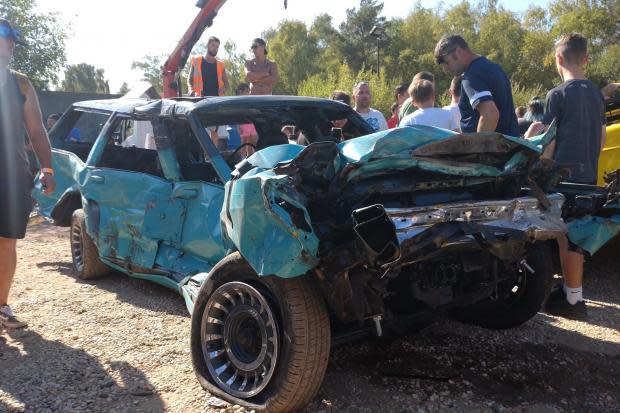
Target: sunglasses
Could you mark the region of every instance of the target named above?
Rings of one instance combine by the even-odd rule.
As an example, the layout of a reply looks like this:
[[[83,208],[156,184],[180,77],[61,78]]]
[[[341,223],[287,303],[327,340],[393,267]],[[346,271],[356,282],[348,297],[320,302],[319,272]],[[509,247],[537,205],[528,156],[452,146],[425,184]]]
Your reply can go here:
[[[436,58],[436,62],[439,66],[440,65],[446,62],[445,61],[444,58],[448,55],[452,53],[456,50],[456,48],[448,51],[447,52],[440,55]]]

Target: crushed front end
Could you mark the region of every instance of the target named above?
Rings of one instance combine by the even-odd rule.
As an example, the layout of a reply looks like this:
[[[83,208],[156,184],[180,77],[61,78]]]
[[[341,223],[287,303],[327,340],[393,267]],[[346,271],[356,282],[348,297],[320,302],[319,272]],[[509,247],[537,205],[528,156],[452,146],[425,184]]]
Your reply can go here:
[[[525,284],[528,279],[549,276],[543,264],[530,265],[528,260],[567,232],[561,216],[564,197],[560,194],[547,195],[531,177],[531,169],[549,136],[544,136],[534,143],[498,134],[457,134],[436,128],[418,127],[396,129],[359,138],[337,145],[330,142],[315,143],[307,147],[285,145],[261,151],[237,166],[233,180],[227,184],[222,224],[225,239],[238,250],[259,275],[286,277],[310,275],[317,279],[331,313],[342,323],[396,318],[431,309],[467,308],[483,303],[505,303],[527,293]]]

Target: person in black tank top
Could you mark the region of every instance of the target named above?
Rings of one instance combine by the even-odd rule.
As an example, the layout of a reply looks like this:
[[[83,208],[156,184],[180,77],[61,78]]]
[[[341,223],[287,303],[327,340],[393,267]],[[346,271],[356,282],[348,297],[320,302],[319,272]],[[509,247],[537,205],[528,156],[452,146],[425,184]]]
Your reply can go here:
[[[25,133],[29,137],[41,166],[41,174],[39,178],[45,193],[50,194],[55,190],[55,183],[51,161],[51,150],[49,140],[43,124],[37,97],[32,85],[26,76],[8,68],[16,42],[19,42],[19,32],[13,29],[9,22],[0,18],[0,327],[11,328],[25,327],[26,323],[16,318],[8,305],[8,297],[16,266],[16,239],[24,238],[32,202],[30,193],[33,185],[33,178],[30,172],[25,147]]]

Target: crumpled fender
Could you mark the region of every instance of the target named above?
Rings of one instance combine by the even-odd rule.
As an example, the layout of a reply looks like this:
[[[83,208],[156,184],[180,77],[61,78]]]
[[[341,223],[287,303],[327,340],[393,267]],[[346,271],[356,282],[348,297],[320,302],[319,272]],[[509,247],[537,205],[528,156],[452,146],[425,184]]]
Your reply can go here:
[[[257,168],[240,178],[227,183],[225,189],[224,207],[221,214],[223,236],[231,242],[252,267],[260,276],[273,275],[287,278],[304,274],[318,264],[317,258],[319,241],[311,227],[309,214],[305,208],[305,198],[294,189],[286,175],[277,175],[271,170],[261,170]]]
[[[610,240],[620,233],[620,215],[616,215],[609,217],[603,217],[587,215],[581,218],[575,219],[568,222],[568,237],[571,242],[586,251],[591,255],[593,255]]]

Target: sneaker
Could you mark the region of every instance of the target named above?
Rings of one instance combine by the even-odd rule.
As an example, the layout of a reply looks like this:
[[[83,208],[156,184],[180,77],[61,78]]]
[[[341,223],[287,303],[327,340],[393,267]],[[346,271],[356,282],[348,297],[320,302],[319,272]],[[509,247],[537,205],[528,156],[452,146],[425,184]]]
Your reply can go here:
[[[566,301],[566,295],[562,284],[556,284],[553,288],[546,301],[546,303],[554,302],[559,301]]]
[[[16,318],[13,313],[11,309],[8,305],[0,307],[0,325],[8,329],[18,329],[27,327],[27,323]]]
[[[583,320],[587,319],[587,309],[585,301],[580,301],[573,305],[569,304],[565,297],[564,292],[560,289],[561,295],[560,293],[552,294],[546,302],[544,312],[550,315],[561,317],[573,320]]]

